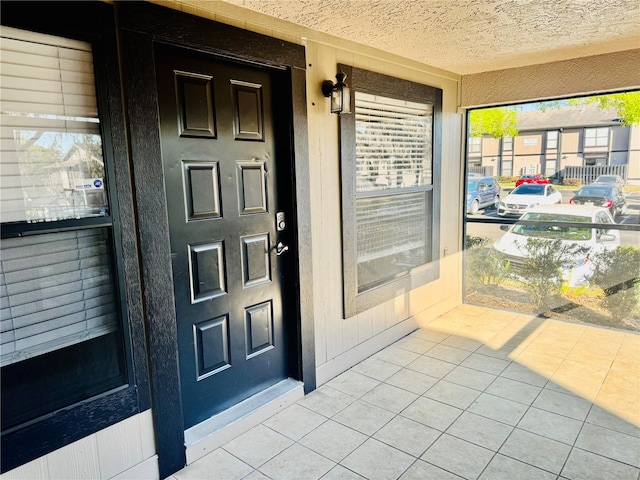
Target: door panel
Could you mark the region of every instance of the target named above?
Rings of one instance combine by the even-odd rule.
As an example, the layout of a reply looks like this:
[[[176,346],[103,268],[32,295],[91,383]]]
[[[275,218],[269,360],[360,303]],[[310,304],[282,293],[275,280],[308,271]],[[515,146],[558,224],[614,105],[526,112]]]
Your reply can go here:
[[[163,162],[168,211],[178,334],[180,372],[185,424],[187,428],[287,377],[287,347],[284,335],[282,286],[287,277],[273,248],[286,232],[276,232],[276,212],[281,208],[282,194],[277,194],[277,169],[271,83],[269,71],[216,62],[169,47],[158,47],[156,65]]]

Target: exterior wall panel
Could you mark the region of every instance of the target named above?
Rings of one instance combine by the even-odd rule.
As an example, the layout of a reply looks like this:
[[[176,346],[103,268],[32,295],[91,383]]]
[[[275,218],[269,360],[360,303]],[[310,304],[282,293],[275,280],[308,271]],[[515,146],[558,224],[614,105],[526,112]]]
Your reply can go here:
[[[562,154],[574,154],[580,151],[581,139],[581,130],[570,130],[566,129],[562,134]]]
[[[611,138],[611,151],[627,151],[629,147],[631,128],[629,127],[623,127],[621,128],[613,128]]]
[[[155,479],[159,478],[156,453],[153,422],[151,409],[109,427],[1,475],[0,480],[24,480],[89,479],[136,478]]]

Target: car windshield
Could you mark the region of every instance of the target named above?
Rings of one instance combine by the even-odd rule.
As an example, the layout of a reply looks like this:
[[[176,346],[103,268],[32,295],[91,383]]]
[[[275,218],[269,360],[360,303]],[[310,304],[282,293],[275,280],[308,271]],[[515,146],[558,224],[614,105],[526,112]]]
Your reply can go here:
[[[523,220],[546,222],[546,225],[531,225],[515,224],[511,232],[515,234],[530,237],[534,237],[578,241],[590,240],[592,235],[592,229],[588,228],[570,227],[556,224],[561,222],[576,223],[591,223],[591,217],[576,215],[567,215],[548,213],[527,213],[520,219]]]
[[[576,196],[596,196],[603,197],[610,196],[611,188],[606,186],[602,187],[594,186],[591,186],[580,189],[576,194]]]
[[[607,183],[616,183],[617,179],[615,176],[599,176],[596,180],[596,182]]]
[[[545,185],[523,184],[512,191],[511,194],[517,195],[521,194],[522,195],[543,195],[545,190]]]
[[[472,192],[478,190],[478,182],[476,181],[468,182],[467,187],[468,191]]]

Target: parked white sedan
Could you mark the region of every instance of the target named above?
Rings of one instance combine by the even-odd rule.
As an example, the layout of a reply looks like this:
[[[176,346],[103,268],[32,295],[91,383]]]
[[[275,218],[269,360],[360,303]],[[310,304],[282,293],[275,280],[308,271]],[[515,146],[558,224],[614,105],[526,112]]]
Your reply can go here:
[[[552,184],[522,184],[510,192],[509,195],[499,202],[498,211],[498,216],[521,216],[532,208],[542,205],[556,204],[562,202],[562,194]]]
[[[507,232],[493,244],[493,249],[503,254],[512,274],[521,277],[526,277],[527,239],[561,240],[562,245],[567,246],[566,251],[575,248],[574,258],[563,258],[562,279],[571,287],[585,284],[594,270],[593,257],[604,250],[615,249],[620,245],[620,231],[614,229],[615,223],[608,210],[602,207],[578,205],[548,205],[533,208],[519,219],[540,222],[540,224],[528,225],[517,223],[510,226],[504,225],[499,228]],[[580,227],[581,223],[601,224],[602,228]]]

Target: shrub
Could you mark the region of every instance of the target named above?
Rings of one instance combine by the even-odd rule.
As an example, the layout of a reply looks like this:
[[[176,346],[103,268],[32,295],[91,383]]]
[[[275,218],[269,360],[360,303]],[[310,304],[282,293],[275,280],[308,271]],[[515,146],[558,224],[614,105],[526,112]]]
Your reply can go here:
[[[582,184],[582,179],[580,178],[564,178],[562,182],[563,186],[581,186]]]
[[[499,176],[498,179],[499,183],[515,183],[516,181],[519,177],[515,176]]]
[[[560,239],[552,240],[532,238],[527,238],[527,243],[520,247],[524,255],[524,259],[519,279],[525,286],[529,290],[531,301],[536,307],[545,310],[549,306],[548,302],[551,296],[559,293],[563,282],[562,271],[571,267],[576,259],[589,253],[587,248],[574,244],[565,244]]]
[[[481,237],[466,235],[465,240],[465,248],[468,248],[467,249],[486,245],[489,239],[485,237]]]
[[[467,288],[477,289],[485,284],[501,284],[508,276],[508,268],[505,264],[502,254],[486,246],[489,240],[488,238],[480,237],[466,236],[465,246],[466,248],[466,265],[465,270],[466,276]]]
[[[603,302],[604,307],[608,310],[614,320],[619,321],[631,315],[634,310],[638,310],[640,301],[640,248],[626,245],[612,250],[604,250],[592,259],[595,266],[594,271],[590,278],[590,283],[603,290],[605,296]]]

